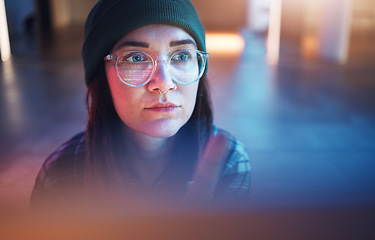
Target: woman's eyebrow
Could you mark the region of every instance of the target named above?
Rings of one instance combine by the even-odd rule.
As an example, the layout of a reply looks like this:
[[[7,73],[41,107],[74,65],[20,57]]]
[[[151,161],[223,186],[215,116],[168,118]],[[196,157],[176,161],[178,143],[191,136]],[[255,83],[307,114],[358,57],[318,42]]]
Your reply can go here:
[[[189,39],[184,39],[186,40],[171,41],[170,43],[170,47],[174,47],[180,45],[192,44],[192,45],[196,46],[196,44],[193,40]]]
[[[118,49],[129,46],[135,47],[139,47],[148,48],[149,46],[149,44],[144,42],[132,41],[125,41],[121,43],[115,48]]]

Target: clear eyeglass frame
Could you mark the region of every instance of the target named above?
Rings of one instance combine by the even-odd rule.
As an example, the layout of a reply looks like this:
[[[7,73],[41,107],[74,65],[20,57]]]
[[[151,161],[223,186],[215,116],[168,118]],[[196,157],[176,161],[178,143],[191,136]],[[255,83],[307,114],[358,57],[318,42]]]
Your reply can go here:
[[[115,62],[115,69],[118,76],[121,81],[127,85],[134,87],[142,86],[148,83],[152,78],[155,72],[157,65],[157,61],[163,60],[163,61],[167,60],[167,68],[171,77],[173,81],[179,84],[186,85],[191,84],[199,80],[202,76],[205,70],[207,63],[207,59],[209,58],[210,54],[206,52],[198,50],[192,49],[182,49],[172,53],[169,57],[165,58],[157,58],[151,54],[147,52],[140,50],[126,50],[121,52],[117,55],[110,54],[105,57],[103,61],[111,61]],[[120,57],[127,56],[132,54],[142,54],[146,56],[152,60],[152,71],[147,76],[144,81],[138,84],[132,84],[124,80],[121,76],[119,69],[119,62]],[[191,81],[187,82],[179,81],[174,75],[171,70],[170,63],[173,58],[179,54],[187,51],[195,52],[201,61],[198,65],[199,70],[197,76]]]

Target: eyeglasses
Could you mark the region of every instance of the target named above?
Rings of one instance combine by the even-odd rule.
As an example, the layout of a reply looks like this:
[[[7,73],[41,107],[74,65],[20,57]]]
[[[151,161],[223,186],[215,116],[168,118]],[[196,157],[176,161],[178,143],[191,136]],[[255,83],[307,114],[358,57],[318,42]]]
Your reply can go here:
[[[136,87],[144,85],[150,81],[156,69],[159,60],[165,61],[168,70],[173,81],[183,85],[190,84],[199,80],[203,74],[209,54],[202,51],[190,49],[184,49],[171,53],[173,54],[165,59],[158,59],[149,53],[138,50],[132,50],[122,51],[118,56],[112,55],[108,55],[103,59],[106,61],[115,61],[115,67],[118,77],[127,85]]]

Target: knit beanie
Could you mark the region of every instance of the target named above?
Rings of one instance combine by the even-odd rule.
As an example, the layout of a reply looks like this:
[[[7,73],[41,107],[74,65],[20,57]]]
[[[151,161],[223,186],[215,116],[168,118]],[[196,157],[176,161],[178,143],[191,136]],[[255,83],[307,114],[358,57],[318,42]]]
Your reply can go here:
[[[84,67],[86,84],[88,85],[93,78],[96,71],[103,62],[105,56],[109,54],[115,43],[127,33],[141,26],[152,24],[164,24],[176,26],[184,30],[192,36],[196,42],[199,50],[206,51],[205,42],[205,30],[192,3],[188,0],[100,0],[93,8],[89,14],[85,26],[85,38],[82,50],[82,56]]]

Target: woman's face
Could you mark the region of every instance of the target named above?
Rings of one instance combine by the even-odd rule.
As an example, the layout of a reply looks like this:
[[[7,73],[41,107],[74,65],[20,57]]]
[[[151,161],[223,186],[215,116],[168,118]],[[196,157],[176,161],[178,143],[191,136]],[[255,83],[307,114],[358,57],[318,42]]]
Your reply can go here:
[[[115,108],[121,120],[131,129],[138,133],[145,134],[152,137],[165,138],[173,136],[188,120],[192,114],[195,104],[198,85],[198,81],[187,85],[182,85],[174,82],[171,77],[166,66],[166,61],[158,60],[155,71],[150,81],[143,86],[135,87],[127,85],[120,80],[116,72],[114,60],[106,62],[106,73]],[[159,25],[147,25],[136,29],[130,32],[120,39],[115,45],[111,53],[116,56],[121,52],[127,50],[141,50],[149,53],[159,59],[165,59],[165,56],[170,56],[173,52],[183,49],[197,49],[196,43],[192,37],[182,29],[173,26]]]

